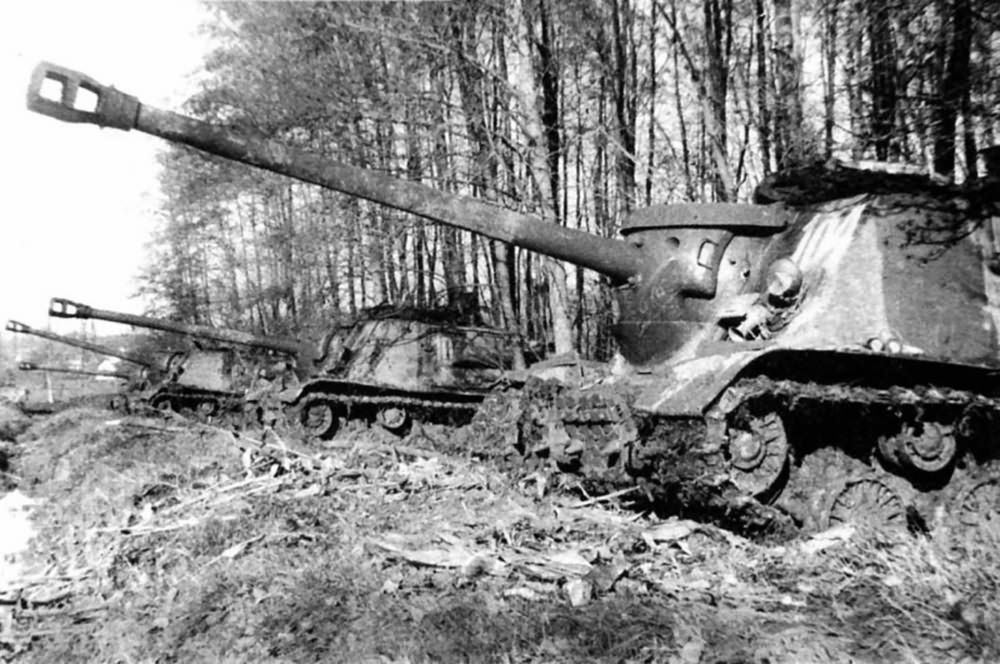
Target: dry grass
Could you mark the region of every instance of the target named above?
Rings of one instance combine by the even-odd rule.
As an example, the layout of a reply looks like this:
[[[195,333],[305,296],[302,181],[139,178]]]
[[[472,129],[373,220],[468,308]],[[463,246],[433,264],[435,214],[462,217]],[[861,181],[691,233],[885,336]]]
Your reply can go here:
[[[657,529],[649,519],[600,504],[574,508],[566,497],[533,498],[493,469],[467,459],[412,457],[358,436],[308,469],[295,458],[241,457],[226,435],[144,419],[110,426],[98,410],[60,414],[31,430],[20,469],[47,503],[39,515],[43,528],[35,559],[72,578],[72,594],[57,602],[22,608],[16,622],[21,634],[39,634],[17,660],[27,662],[584,662],[986,662],[1000,660],[1000,551],[995,540],[955,541],[943,532],[934,538],[888,540],[860,534],[813,553],[798,543],[764,547],[714,529],[681,522]],[[590,594],[572,603],[573,589],[585,586]]]

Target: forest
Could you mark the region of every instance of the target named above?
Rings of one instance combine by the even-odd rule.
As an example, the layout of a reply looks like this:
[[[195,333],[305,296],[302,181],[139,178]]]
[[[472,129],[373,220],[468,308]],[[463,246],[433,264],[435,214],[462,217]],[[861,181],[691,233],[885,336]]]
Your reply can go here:
[[[1000,5],[984,0],[752,0],[509,0],[437,2],[211,3],[207,30],[214,46],[184,113],[309,150],[332,160],[368,168],[540,216],[547,221],[611,237],[631,211],[651,204],[720,201],[749,202],[761,178],[780,170],[834,160],[897,162],[959,183],[979,175],[978,151],[993,144],[1000,121],[995,102],[1000,94]],[[489,323],[518,331],[529,346],[605,359],[613,353],[614,300],[610,285],[581,268],[330,191],[174,146],[162,152],[159,225],[139,287],[159,315],[268,333],[317,338],[332,325],[377,305],[440,307],[474,292]]]

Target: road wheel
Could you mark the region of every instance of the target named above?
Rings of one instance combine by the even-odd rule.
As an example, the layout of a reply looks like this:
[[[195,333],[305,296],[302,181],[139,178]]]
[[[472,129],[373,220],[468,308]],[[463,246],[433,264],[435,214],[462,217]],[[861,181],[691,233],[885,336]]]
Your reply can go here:
[[[750,418],[744,424],[730,427],[727,432],[727,449],[730,465],[730,478],[737,487],[745,493],[761,499],[766,496],[773,497],[784,474],[788,460],[788,442],[782,421],[778,413],[769,413],[763,416]]]
[[[388,407],[379,410],[376,416],[376,420],[380,426],[393,433],[402,436],[406,433],[412,423],[412,419],[405,408],[397,407]]]
[[[309,439],[327,440],[333,437],[339,428],[339,415],[338,410],[333,403],[323,399],[317,399],[306,402],[302,407],[300,413],[300,423]]]

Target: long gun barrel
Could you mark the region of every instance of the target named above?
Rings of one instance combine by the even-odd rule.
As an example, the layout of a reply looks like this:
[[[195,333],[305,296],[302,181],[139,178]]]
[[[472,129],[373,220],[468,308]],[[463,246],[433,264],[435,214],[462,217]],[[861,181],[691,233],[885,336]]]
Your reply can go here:
[[[18,366],[19,370],[24,371],[39,371],[91,376],[100,377],[109,377],[127,380],[131,377],[128,373],[107,371],[94,371],[61,367],[41,366],[31,362],[21,362]]]
[[[90,351],[98,354],[116,357],[131,363],[151,369],[155,364],[134,354],[118,351],[112,348],[60,335],[43,330],[36,329],[15,320],[8,320],[5,329],[10,332],[30,335]]]
[[[296,340],[280,337],[257,335],[241,331],[195,324],[191,324],[151,317],[99,309],[63,298],[51,298],[48,315],[61,318],[95,319],[176,333],[209,339],[229,344],[236,344],[286,353],[298,356],[304,351],[304,345]]]
[[[34,71],[28,94],[28,107],[37,112],[69,122],[88,123],[125,130],[133,129],[314,184],[379,203],[429,219],[593,269],[621,283],[642,272],[647,258],[639,248],[620,240],[607,238],[546,222],[541,219],[470,198],[442,192],[416,182],[398,179],[378,172],[342,164],[267,139],[240,134],[218,126],[140,103],[137,98],[100,83],[83,74],[48,63],[40,63]],[[96,105],[92,111],[77,108],[80,89],[96,95]],[[59,100],[41,96],[45,82],[62,85]]]

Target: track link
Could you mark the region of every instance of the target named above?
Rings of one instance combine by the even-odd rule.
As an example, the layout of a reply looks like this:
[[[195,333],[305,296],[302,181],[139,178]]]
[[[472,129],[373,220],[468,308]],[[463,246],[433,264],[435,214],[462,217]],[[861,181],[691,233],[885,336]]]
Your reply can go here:
[[[563,474],[563,482],[591,492],[608,492],[637,484],[643,491],[628,498],[642,507],[707,520],[751,536],[784,538],[797,533],[815,531],[877,511],[868,522],[876,527],[923,529],[944,525],[952,529],[970,521],[969,506],[990,501],[961,501],[971,488],[995,478],[1000,451],[992,434],[1000,417],[1000,402],[977,393],[933,386],[873,388],[853,385],[807,383],[758,377],[737,381],[721,395],[703,418],[667,418],[633,410],[632,395],[609,384],[579,391],[552,381],[531,380],[521,391],[490,395],[473,421],[469,439],[478,453],[502,460],[514,473],[546,472]],[[899,457],[886,454],[886,444],[905,439],[923,453],[922,439],[911,432],[932,424],[957,440],[938,464],[900,465]]]

